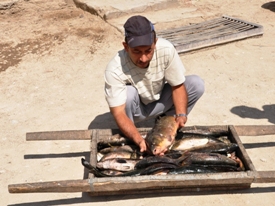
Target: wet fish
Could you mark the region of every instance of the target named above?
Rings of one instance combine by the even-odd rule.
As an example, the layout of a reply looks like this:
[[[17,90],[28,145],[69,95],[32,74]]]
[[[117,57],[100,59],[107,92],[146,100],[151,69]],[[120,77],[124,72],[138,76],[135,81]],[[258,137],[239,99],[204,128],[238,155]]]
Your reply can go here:
[[[149,156],[141,160],[135,165],[135,169],[139,169],[146,168],[154,164],[161,163],[172,164],[176,166],[179,166],[178,162],[177,161],[177,160],[169,158],[170,157],[160,156]]]
[[[88,161],[83,158],[81,158],[81,162],[82,164],[85,168],[89,169],[89,171],[95,175],[97,177],[107,177],[109,176],[101,172],[95,167],[92,166]]]
[[[87,161],[83,158],[81,160],[82,164],[85,168],[89,169],[89,172],[93,174],[97,177],[111,177],[132,176],[136,176],[140,175],[141,170],[132,170],[127,172],[123,172],[121,173],[120,171],[114,172],[116,171],[108,172],[105,171],[110,171],[111,170],[106,170],[102,171],[93,166]]]
[[[194,134],[198,135],[196,134],[207,136],[218,137],[223,136],[227,136],[229,133],[228,129],[212,128],[202,128],[196,127],[193,129],[188,128],[190,127],[183,127],[179,129],[179,136]]]
[[[211,152],[224,153],[231,152],[237,149],[238,145],[234,143],[225,143],[215,138],[214,138],[207,136],[199,136],[193,135],[195,136],[189,136],[175,141],[175,143],[171,146],[171,150],[184,151]]]
[[[119,152],[117,151],[121,152],[119,151],[126,152],[133,152],[139,150],[139,147],[135,145],[125,145],[121,146],[112,146],[99,150],[98,152],[102,154],[106,154],[112,152]]]
[[[173,165],[175,164],[163,163],[157,163],[147,167],[140,172],[140,175],[152,175],[157,174],[161,172],[163,172],[167,173],[169,170],[177,168],[179,166]]]
[[[127,159],[142,159],[143,157],[141,153],[137,152],[132,152],[122,151],[118,151],[116,152],[111,152],[104,155],[100,160],[100,161],[104,161],[110,159],[120,158]]]
[[[120,146],[128,144],[134,144],[133,141],[132,141],[129,139],[120,135],[121,134],[116,134],[111,136],[107,139],[100,139],[98,143],[97,144],[97,150],[99,151],[104,148],[106,148],[112,146]]]
[[[134,170],[136,163],[140,160],[126,159],[119,158],[115,158],[113,159],[108,159],[104,161],[97,162],[97,163],[96,167],[100,169],[109,169],[121,171],[129,171]]]
[[[148,133],[145,139],[153,155],[159,155],[165,152],[174,142],[178,127],[178,124],[173,116],[164,116],[159,119],[156,123],[152,130]]]
[[[166,174],[174,174],[172,175],[179,174],[185,174],[202,173],[214,173],[218,172],[214,169],[209,168],[201,166],[195,165],[190,165],[188,166],[182,166],[171,170]]]
[[[245,171],[245,167],[243,163],[239,157],[237,157],[235,152],[234,152],[232,153],[231,153],[229,158],[230,158],[237,162],[238,166],[238,171]]]
[[[226,165],[235,166],[235,168],[238,164],[236,161],[224,155],[216,153],[206,153],[190,152],[187,156],[182,163],[182,165],[189,165],[193,164],[202,165]]]

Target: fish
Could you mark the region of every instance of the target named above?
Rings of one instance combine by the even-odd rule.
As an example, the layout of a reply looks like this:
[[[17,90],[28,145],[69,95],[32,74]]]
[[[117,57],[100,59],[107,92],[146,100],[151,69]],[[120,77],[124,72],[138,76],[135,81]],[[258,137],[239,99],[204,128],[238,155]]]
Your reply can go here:
[[[115,177],[132,176],[136,176],[140,175],[141,170],[131,170],[127,172],[114,171],[110,172],[105,172],[111,170],[104,170],[102,171],[95,167],[91,165],[88,161],[83,158],[81,158],[81,162],[83,166],[89,170],[89,172],[93,174],[97,177]]]
[[[208,136],[217,137],[223,136],[227,136],[229,133],[228,129],[212,128],[202,128],[196,127],[198,128],[191,129],[187,127],[181,127],[178,132],[179,136],[189,135],[191,134]]]
[[[120,158],[125,159],[142,159],[143,157],[141,153],[137,152],[120,151],[116,151],[118,152],[111,152],[104,155],[103,156],[100,160],[100,161],[104,161],[108,159]]]
[[[175,141],[174,144],[171,145],[170,150],[183,151],[192,151],[207,152],[226,153],[234,151],[239,147],[236,143],[224,143],[224,142],[212,137],[206,136],[202,136],[192,135],[194,136],[189,136]]]
[[[150,132],[148,132],[145,138],[145,140],[150,150],[153,155],[161,155],[168,150],[170,146],[174,143],[176,134],[177,134],[178,124],[176,121],[174,116],[162,116],[156,123]]]
[[[81,162],[83,166],[89,170],[89,172],[93,174],[97,177],[107,177],[110,175],[107,175],[101,172],[95,167],[92,166],[88,161],[83,158],[81,158]]]
[[[236,161],[224,155],[216,153],[205,153],[193,152],[189,152],[191,153],[184,155],[187,156],[181,164],[182,165],[189,165],[193,164],[202,165],[226,165],[235,166],[235,168],[238,164]]]
[[[172,164],[176,166],[179,166],[179,162],[178,164],[177,160],[164,156],[149,156],[141,160],[135,165],[135,169],[139,169],[146,168],[151,165],[159,163]]]
[[[112,159],[108,159],[103,161],[97,162],[96,167],[100,169],[109,169],[121,171],[129,171],[134,170],[136,163],[140,160],[126,159],[119,158],[116,158]]]
[[[230,154],[229,158],[230,158],[237,162],[238,166],[238,171],[245,171],[245,167],[242,161],[239,157],[236,156],[236,152],[234,152]]]
[[[154,164],[153,164],[143,169],[140,173],[140,175],[150,175],[159,174],[160,172],[162,173],[166,173],[170,170],[179,167],[173,164],[165,163],[156,163]]]
[[[102,154],[106,154],[112,152],[116,152],[120,151],[127,152],[133,152],[138,150],[140,148],[136,145],[123,145],[121,146],[112,146],[104,148],[98,151],[98,152]]]
[[[195,165],[190,165],[188,166],[183,166],[173,169],[172,169],[166,174],[173,174],[171,175],[180,174],[186,174],[203,173],[217,173],[217,170],[213,169],[214,168],[209,168],[201,166]]]
[[[102,149],[112,146],[120,146],[125,145],[134,144],[134,142],[129,139],[130,138],[124,137],[120,134],[116,134],[111,136],[107,139],[100,139],[97,144],[97,150],[100,151]]]

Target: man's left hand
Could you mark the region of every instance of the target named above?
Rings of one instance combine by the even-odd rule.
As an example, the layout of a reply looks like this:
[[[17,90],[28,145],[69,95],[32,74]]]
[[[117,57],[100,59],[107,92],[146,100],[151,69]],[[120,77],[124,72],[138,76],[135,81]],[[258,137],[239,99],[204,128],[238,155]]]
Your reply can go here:
[[[176,122],[178,123],[179,127],[179,128],[184,127],[186,122],[187,122],[187,117],[185,116],[179,116],[177,117],[176,118]]]

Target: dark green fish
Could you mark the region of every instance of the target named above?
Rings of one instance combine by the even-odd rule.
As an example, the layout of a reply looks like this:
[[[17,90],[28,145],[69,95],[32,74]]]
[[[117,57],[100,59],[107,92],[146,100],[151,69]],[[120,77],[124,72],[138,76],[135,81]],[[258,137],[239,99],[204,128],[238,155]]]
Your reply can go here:
[[[165,171],[166,172],[170,171],[169,170],[177,168],[179,166],[173,165],[175,164],[163,163],[156,163],[152,165],[147,167],[140,172],[140,175],[151,175],[161,172]]]
[[[196,127],[193,129],[188,128],[190,127],[183,127],[179,129],[178,134],[181,135],[179,136],[184,135],[182,136],[187,135],[193,134],[198,135],[210,136],[214,137],[227,136],[229,133],[228,129],[212,128],[204,128]]]
[[[162,156],[149,156],[147,157],[146,157],[141,160],[135,165],[135,169],[138,169],[147,168],[147,167],[157,163],[163,163],[172,164],[176,166],[178,166],[179,165],[177,161],[177,160],[169,158],[170,157]]]
[[[206,153],[190,152],[187,156],[182,163],[182,165],[189,165],[193,164],[202,165],[225,165],[236,166],[237,168],[238,163],[234,160],[224,155],[216,153]]]
[[[186,174],[203,173],[214,173],[218,172],[214,169],[208,168],[201,166],[194,165],[190,165],[188,166],[183,166],[173,169],[168,172],[168,174]]]

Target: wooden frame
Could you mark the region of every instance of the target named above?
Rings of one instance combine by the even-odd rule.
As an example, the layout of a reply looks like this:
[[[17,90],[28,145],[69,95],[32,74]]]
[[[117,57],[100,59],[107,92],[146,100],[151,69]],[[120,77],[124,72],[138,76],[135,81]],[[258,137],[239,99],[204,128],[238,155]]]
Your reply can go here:
[[[224,126],[200,126],[186,127],[183,129],[203,129],[224,131],[228,132],[228,136],[231,141],[238,144],[237,156],[243,161],[245,167],[245,171],[237,172],[228,172],[205,174],[188,174],[176,175],[156,176],[152,175],[132,177],[114,177],[98,178],[90,174],[88,179],[80,180],[72,180],[19,184],[13,184],[8,186],[9,192],[14,193],[57,192],[88,192],[91,196],[125,194],[147,194],[156,192],[160,193],[167,192],[180,192],[205,191],[241,189],[249,189],[252,183],[260,183],[275,182],[275,171],[256,171],[254,166],[245,149],[239,137],[238,133],[249,136],[275,134],[275,125],[259,126],[250,125],[248,126],[240,126],[226,125]],[[93,130],[69,131],[27,133],[27,140],[62,140],[81,139],[90,140],[91,148],[90,163],[95,166],[97,161],[96,156],[98,143],[112,141],[112,138],[121,139],[123,142],[128,140],[121,135],[118,129],[109,129],[101,130],[95,129]],[[148,132],[151,128],[140,128],[139,132],[143,134]]]

